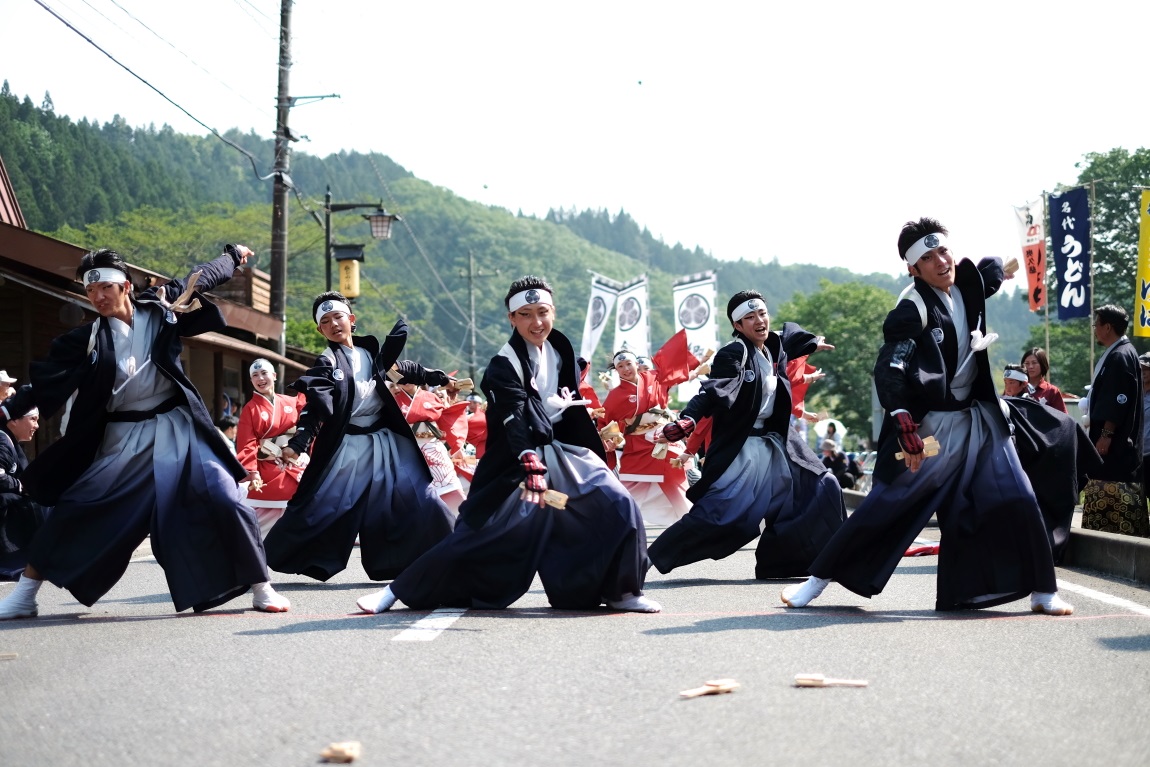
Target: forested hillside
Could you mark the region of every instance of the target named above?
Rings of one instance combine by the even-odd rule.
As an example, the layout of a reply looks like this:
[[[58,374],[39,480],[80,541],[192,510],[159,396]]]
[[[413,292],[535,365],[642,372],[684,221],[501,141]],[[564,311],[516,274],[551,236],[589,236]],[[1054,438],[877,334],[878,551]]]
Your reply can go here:
[[[717,270],[721,305],[732,292],[752,285],[762,289],[772,306],[820,291],[820,279],[835,284],[861,282],[894,294],[903,282],[884,275],[856,275],[847,270],[747,260],[719,261],[698,246],[666,245],[623,212],[552,210],[543,220],[472,202],[417,177],[384,155],[344,152],[320,158],[293,151],[290,174],[298,193],[290,210],[288,273],[289,342],[315,348],[320,340],[308,315],[312,298],[323,286],[323,193],[329,185],[335,202],[383,203],[404,218],[390,241],[372,241],[365,223],[355,211],[332,214],[334,241],[368,243],[357,315],[363,332],[385,333],[397,316],[404,315],[414,327],[407,354],[435,367],[470,370],[469,252],[475,256],[476,355],[480,368],[508,337],[502,301],[508,282],[526,272],[540,273],[555,283],[560,301],[558,327],[578,342],[589,292],[589,269],[622,281],[646,272],[651,280],[652,342],[657,345],[672,334],[671,282],[685,274],[711,269]],[[181,135],[166,127],[132,128],[118,118],[102,125],[57,116],[48,95],[39,107],[10,93],[6,81],[0,91],[0,149],[30,228],[84,247],[109,246],[121,250],[129,260],[165,273],[177,272],[229,241],[247,242],[258,252],[257,267],[268,268],[271,181],[260,179],[269,173],[273,150],[272,140],[233,131],[224,136],[247,155],[214,137]],[[1020,301],[994,300],[991,321],[1000,331],[1017,327],[1018,343],[1003,338],[1004,358],[1014,359],[1032,319]],[[611,341],[606,338],[595,367],[605,367]]]

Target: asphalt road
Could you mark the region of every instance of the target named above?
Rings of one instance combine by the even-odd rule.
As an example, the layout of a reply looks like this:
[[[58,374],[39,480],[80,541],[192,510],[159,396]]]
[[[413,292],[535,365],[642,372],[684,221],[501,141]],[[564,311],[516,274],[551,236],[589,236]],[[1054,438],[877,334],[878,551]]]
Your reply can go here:
[[[353,739],[363,743],[362,765],[896,765],[1150,765],[1150,592],[1125,582],[1060,569],[1064,595],[1078,608],[1070,619],[1032,615],[1024,602],[975,613],[934,613],[934,557],[906,559],[883,594],[867,601],[833,585],[812,607],[797,611],[781,608],[777,595],[784,582],[756,582],[749,548],[722,562],[698,563],[665,576],[651,571],[647,593],[664,604],[663,614],[568,613],[549,610],[539,585],[508,611],[431,614],[399,608],[379,616],[350,615],[356,596],[373,589],[354,556],[348,569],[327,584],[281,575],[276,585],[294,601],[292,613],[274,616],[251,611],[249,596],[202,615],[173,614],[160,567],[149,557],[133,562],[121,583],[91,610],[50,585],[41,590],[39,619],[0,623],[0,665],[0,766],[89,765],[315,765],[324,745]],[[864,689],[796,689],[793,676],[810,672],[869,681]],[[731,694],[680,700],[678,692],[724,676],[742,684]]]

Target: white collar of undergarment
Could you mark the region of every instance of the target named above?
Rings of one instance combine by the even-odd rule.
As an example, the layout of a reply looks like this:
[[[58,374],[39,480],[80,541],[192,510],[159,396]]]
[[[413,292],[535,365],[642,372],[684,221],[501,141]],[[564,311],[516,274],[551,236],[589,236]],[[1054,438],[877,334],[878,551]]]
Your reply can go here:
[[[533,344],[527,344],[528,357],[536,366],[535,386],[541,397],[545,398],[550,395],[557,393],[558,383],[558,371],[555,351],[549,342],[544,341],[543,347],[538,347]]]

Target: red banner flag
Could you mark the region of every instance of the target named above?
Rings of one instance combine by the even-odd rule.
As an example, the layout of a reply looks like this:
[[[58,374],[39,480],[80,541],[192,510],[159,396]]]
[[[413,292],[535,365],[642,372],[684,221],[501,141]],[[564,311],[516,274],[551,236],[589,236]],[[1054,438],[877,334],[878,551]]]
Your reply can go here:
[[[1028,279],[1028,298],[1031,311],[1036,311],[1046,305],[1046,259],[1043,202],[1041,198],[1021,206],[1015,206],[1023,252],[1023,265]]]

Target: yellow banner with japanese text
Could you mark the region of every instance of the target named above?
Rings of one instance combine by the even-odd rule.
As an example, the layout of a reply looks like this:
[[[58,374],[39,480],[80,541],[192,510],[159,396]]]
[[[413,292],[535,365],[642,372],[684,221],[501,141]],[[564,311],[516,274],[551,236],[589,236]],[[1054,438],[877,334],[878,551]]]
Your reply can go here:
[[[1138,337],[1150,337],[1150,190],[1142,190],[1139,214],[1138,260],[1134,309],[1133,336]]]

